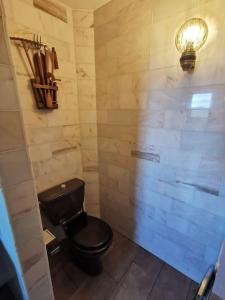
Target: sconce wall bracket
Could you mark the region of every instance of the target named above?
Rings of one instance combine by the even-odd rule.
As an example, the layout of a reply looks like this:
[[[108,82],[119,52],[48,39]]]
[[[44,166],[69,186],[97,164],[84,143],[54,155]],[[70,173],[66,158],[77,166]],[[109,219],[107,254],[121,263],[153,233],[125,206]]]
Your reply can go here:
[[[180,60],[180,64],[184,72],[185,71],[189,71],[189,72],[194,70],[195,66],[196,57],[196,53],[195,50],[191,49],[188,49],[183,52],[181,57]]]

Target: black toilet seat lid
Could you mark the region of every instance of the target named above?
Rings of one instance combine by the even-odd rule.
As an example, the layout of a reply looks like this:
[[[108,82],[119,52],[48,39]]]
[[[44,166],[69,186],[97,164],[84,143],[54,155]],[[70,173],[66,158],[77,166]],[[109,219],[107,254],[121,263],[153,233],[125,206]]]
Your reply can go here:
[[[87,249],[88,250],[97,249],[102,247],[109,242],[112,238],[112,231],[109,225],[102,220],[92,216],[88,216],[87,215],[85,224],[82,229],[78,232],[74,232],[74,234],[70,227],[70,237],[75,244],[81,248]]]

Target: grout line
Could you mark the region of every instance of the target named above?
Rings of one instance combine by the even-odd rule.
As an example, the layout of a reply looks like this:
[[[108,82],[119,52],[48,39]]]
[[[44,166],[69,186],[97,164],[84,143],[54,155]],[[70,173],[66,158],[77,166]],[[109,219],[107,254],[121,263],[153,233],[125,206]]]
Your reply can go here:
[[[166,264],[167,263],[163,263],[161,268],[158,273],[158,275],[157,275],[155,280],[154,281],[152,286],[147,296],[146,300],[148,300],[151,295],[152,292],[154,288],[155,287],[159,277],[162,271]]]

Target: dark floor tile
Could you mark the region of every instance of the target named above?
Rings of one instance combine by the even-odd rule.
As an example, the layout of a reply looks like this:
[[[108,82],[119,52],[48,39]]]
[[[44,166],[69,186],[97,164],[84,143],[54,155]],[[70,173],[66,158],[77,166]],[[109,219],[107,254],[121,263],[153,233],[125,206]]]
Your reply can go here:
[[[169,265],[165,264],[162,269],[152,290],[148,298],[148,300],[186,300],[187,298],[191,280],[182,274],[171,267]]]
[[[134,243],[123,237],[120,237],[120,241],[114,244],[112,248],[104,258],[103,261],[103,267],[106,272],[107,273],[116,281],[118,282],[126,272],[127,271],[137,252],[138,246],[134,244]]]
[[[147,299],[147,297],[152,287],[153,283],[152,278],[139,266],[134,263],[132,263],[128,271],[116,289],[111,299],[109,300],[143,300]]]
[[[85,283],[67,300],[105,300],[109,299],[112,294],[114,290],[116,285],[112,278],[103,272],[101,275],[95,277],[91,277],[86,280]]]
[[[55,273],[52,277],[52,281],[55,299],[58,300],[66,300],[75,292],[77,288],[72,281],[71,281],[63,270],[64,269],[61,269]]]
[[[142,270],[146,272],[146,273],[149,277],[151,281],[151,284],[155,284],[154,283],[160,272],[164,264],[164,262],[152,254],[144,250],[143,248],[139,247],[135,258],[134,261],[138,266],[142,268]]]
[[[53,256],[51,256],[47,259],[49,259],[49,265],[51,273],[51,276],[53,276],[66,264],[68,260],[65,256],[63,252],[60,252]]]
[[[82,271],[82,270],[78,268],[72,259],[68,261],[67,261],[63,267],[63,269],[66,274],[75,285],[75,286],[80,287],[83,282],[88,278],[88,275]]]
[[[197,282],[191,281],[191,283],[189,289],[187,300],[194,300],[196,295],[199,288],[199,284],[195,283]]]

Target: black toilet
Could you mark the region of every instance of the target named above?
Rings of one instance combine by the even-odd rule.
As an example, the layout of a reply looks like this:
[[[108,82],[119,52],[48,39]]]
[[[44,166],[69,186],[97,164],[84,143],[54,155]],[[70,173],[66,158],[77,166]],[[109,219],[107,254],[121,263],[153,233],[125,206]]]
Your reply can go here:
[[[105,253],[112,243],[113,235],[112,231],[109,225],[100,219],[92,216],[88,216],[83,207],[84,197],[84,191],[85,183],[79,179],[73,179],[60,185],[51,188],[39,194],[38,197],[41,207],[45,212],[47,216],[54,225],[62,225],[70,242],[71,248],[71,252],[77,265],[88,274],[95,275],[101,273],[102,267],[101,256]]]

